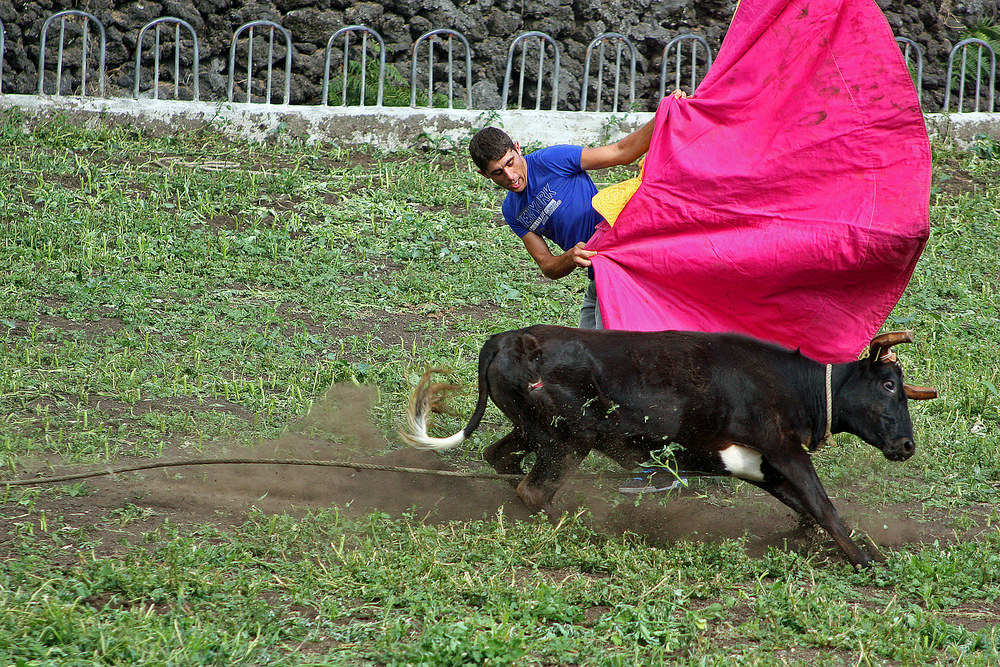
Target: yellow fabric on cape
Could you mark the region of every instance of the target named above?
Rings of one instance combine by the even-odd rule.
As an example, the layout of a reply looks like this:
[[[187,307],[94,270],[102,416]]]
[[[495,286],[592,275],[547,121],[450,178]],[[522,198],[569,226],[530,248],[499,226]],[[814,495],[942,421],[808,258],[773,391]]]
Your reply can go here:
[[[603,216],[610,226],[614,225],[618,216],[626,204],[636,192],[642,181],[642,171],[639,176],[608,186],[600,190],[592,199],[592,207]]]

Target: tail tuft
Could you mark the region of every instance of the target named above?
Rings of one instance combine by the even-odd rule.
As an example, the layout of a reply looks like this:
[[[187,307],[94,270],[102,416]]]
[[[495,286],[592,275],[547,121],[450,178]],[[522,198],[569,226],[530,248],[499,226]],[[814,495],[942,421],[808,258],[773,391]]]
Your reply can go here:
[[[407,414],[407,429],[399,431],[400,437],[409,445],[418,449],[443,450],[455,447],[466,439],[463,430],[447,438],[430,437],[428,433],[429,416],[431,412],[454,414],[444,402],[444,396],[460,389],[455,385],[444,383],[430,383],[431,374],[448,372],[441,369],[433,368],[425,372],[410,398]]]

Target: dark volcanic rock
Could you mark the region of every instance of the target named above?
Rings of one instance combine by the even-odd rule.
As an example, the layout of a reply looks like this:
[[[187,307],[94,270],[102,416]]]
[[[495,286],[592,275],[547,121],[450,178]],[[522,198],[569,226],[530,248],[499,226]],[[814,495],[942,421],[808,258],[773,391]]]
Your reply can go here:
[[[84,3],[73,0],[18,1],[0,0],[0,20],[6,30],[1,89],[6,93],[33,93],[37,88],[37,70],[42,24],[53,13],[83,6],[103,23],[107,31],[106,63],[108,96],[131,96],[134,78],[136,42],[141,28],[156,18],[170,16],[186,21],[197,31],[199,46],[200,97],[208,101],[226,98],[230,48],[234,31],[250,21],[272,21],[292,32],[291,102],[297,104],[320,104],[327,43],[332,34],[345,25],[362,24],[382,35],[395,84],[406,88],[395,97],[408,99],[413,46],[421,35],[436,28],[460,32],[470,43],[474,106],[493,109],[500,104],[509,46],[514,37],[528,31],[543,31],[560,45],[559,109],[579,109],[586,47],[599,33],[623,33],[638,49],[636,99],[639,110],[655,110],[664,48],[674,36],[688,32],[701,36],[717,51],[734,10],[735,0],[383,0],[379,2],[352,2],[348,0],[162,0],[94,0]],[[915,40],[924,51],[924,108],[938,111],[944,94],[944,75],[950,50],[968,26],[993,18],[987,13],[994,0],[877,0],[895,34]],[[62,93],[80,94],[80,21],[73,20],[67,30]],[[268,29],[255,28],[252,98],[258,102],[266,92]],[[160,82],[164,94],[173,94],[173,23],[161,28]],[[277,33],[271,62],[273,102],[281,102],[284,90],[284,39]],[[193,44],[182,28],[180,97],[190,97],[193,80],[190,65]],[[456,42],[454,75],[456,99],[465,98],[464,48]],[[144,39],[141,80],[144,91],[153,82],[152,35]],[[444,91],[448,78],[443,42],[436,42],[435,90]],[[246,55],[237,51],[234,88],[246,95]],[[49,28],[46,63],[52,63],[60,30],[57,21]],[[99,45],[97,28],[90,23],[88,53],[95,64]],[[46,92],[55,92],[54,64],[46,65]],[[88,94],[95,94],[94,74],[88,72]],[[332,79],[338,66],[338,43],[334,46]],[[426,60],[425,39],[419,57]],[[525,91],[536,82],[526,80]]]

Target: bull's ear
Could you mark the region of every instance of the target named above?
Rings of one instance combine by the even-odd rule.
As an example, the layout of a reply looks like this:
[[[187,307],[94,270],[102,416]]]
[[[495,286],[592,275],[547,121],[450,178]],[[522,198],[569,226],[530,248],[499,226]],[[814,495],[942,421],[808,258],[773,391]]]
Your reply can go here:
[[[938,393],[936,389],[931,387],[918,387],[906,385],[904,384],[905,395],[912,400],[923,400],[934,399],[938,397]]]
[[[533,335],[525,333],[517,339],[519,350],[523,355],[524,359],[530,362],[535,362],[542,356],[542,349],[540,341]]]
[[[868,356],[872,363],[884,362],[893,362],[897,360],[894,352],[891,348],[895,345],[902,343],[910,343],[914,342],[913,331],[896,331],[883,333],[873,338],[868,349]]]

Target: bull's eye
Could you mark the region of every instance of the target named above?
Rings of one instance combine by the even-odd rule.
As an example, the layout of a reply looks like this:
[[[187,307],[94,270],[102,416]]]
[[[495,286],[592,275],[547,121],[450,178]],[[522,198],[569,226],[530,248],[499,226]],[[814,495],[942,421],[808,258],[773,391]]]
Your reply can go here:
[[[891,380],[886,380],[883,384],[883,388],[889,393],[895,393],[896,389],[896,385],[895,381]]]

